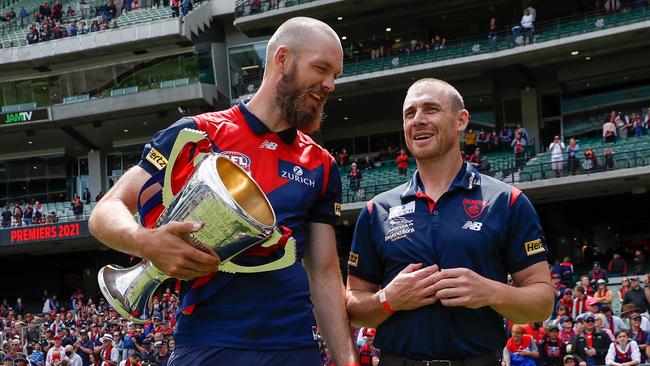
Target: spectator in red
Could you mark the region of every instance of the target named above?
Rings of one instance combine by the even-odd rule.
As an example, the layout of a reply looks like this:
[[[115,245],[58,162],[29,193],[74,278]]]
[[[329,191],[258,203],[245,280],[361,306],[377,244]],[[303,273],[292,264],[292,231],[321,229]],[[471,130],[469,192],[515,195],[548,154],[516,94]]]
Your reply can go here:
[[[564,305],[558,303],[558,307],[557,305],[555,320],[554,318],[551,322],[547,323],[557,327],[561,327],[561,322],[560,320],[565,317],[570,316],[569,308],[568,308]]]
[[[408,155],[407,155],[405,150],[401,149],[399,154],[396,159],[398,171],[400,175],[404,176],[407,174],[408,166]]]
[[[593,295],[595,291],[591,285],[591,282],[588,276],[584,275],[580,277],[580,283],[579,285],[583,288],[585,295],[589,296],[593,296]]]
[[[489,27],[488,38],[492,52],[496,50],[497,42],[497,28],[496,21],[495,17],[490,19]]]
[[[641,329],[642,315],[636,312],[629,313],[630,322],[630,326],[629,333],[632,340],[636,341],[639,347],[641,355],[641,363],[645,363],[647,359],[646,351],[647,347],[647,341],[649,340],[648,333],[649,332],[645,332]]]
[[[374,338],[377,331],[373,328],[364,328],[363,332],[363,336],[365,339],[365,344],[359,349],[360,363],[361,366],[376,366],[379,362],[379,350],[374,347]]]
[[[621,286],[618,292],[619,300],[622,304],[625,294],[630,287],[630,281],[627,277],[623,277],[621,282]]]
[[[528,324],[524,325],[524,330],[525,334],[531,335],[539,347],[546,337],[546,332],[542,325],[543,325],[543,322],[532,322]]]
[[[507,343],[503,350],[503,360],[502,365],[507,366],[535,366],[536,362],[535,359],[539,358],[539,352],[535,341],[532,336],[524,333],[524,326],[515,323],[512,328],[512,337],[508,339]]]
[[[352,163],[350,172],[348,174],[349,183],[349,187],[352,192],[356,198],[363,198],[359,197],[361,186],[362,176],[361,172],[358,168],[356,163]]]
[[[344,166],[347,164],[349,156],[346,149],[344,147],[341,152],[338,155],[338,160],[339,166]]]
[[[558,302],[558,306],[565,306],[568,310],[570,312],[573,310],[573,294],[571,288],[565,288],[563,292],[562,296]],[[567,314],[571,316],[573,315],[571,313]]]
[[[595,261],[593,264],[593,269],[589,272],[587,276],[592,286],[594,286],[599,279],[603,279],[603,280],[607,281],[608,277],[608,276],[607,272],[603,269],[601,267],[599,262]]]
[[[575,291],[574,289],[575,295],[573,299],[572,314],[572,318],[577,319],[578,316],[586,312],[587,304],[586,305],[587,297],[584,288],[580,286],[576,286]]]
[[[469,161],[470,164],[474,166],[477,170],[481,170],[481,160],[480,153],[481,155],[480,148],[476,148],[474,151],[474,153],[470,156]]]
[[[515,133],[515,138],[512,140],[511,145],[512,146],[515,159],[515,165],[517,169],[521,169],[523,167],[525,160],[525,152],[527,142],[522,136],[519,131]]]
[[[371,158],[369,157],[371,156],[366,156],[363,163],[363,170],[369,170],[373,168],[374,166]]]
[[[597,280],[597,289],[594,295],[594,298],[597,303],[606,305],[611,306],[613,298],[613,293],[607,286],[607,281],[601,278]]]
[[[565,346],[563,341],[559,339],[559,330],[557,326],[547,325],[545,329],[547,334],[546,338],[542,344],[541,349],[541,358],[545,366],[561,366],[564,353]]]
[[[621,257],[619,253],[614,253],[612,260],[609,263],[607,269],[611,276],[623,276],[627,275],[627,264],[625,260]]]
[[[578,334],[574,329],[574,324],[573,320],[569,315],[564,317],[560,318],[561,329],[558,336],[561,341],[566,345]]]

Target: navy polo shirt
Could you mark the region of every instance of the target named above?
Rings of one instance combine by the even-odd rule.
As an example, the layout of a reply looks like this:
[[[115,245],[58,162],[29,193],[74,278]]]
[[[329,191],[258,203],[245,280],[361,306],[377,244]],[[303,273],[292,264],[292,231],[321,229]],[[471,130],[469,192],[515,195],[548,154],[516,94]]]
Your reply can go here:
[[[507,273],[515,273],[533,264],[546,260],[546,245],[538,217],[530,202],[518,189],[488,176],[481,176],[475,168],[468,164],[464,164],[448,190],[435,202],[425,194],[418,172],[414,173],[412,180],[377,196],[361,211],[354,234],[349,263],[349,274],[384,287],[410,263],[421,263],[425,266],[436,264],[442,269],[464,267],[490,279],[506,283]],[[500,349],[504,346],[506,339],[501,316],[490,307],[471,309],[463,307],[446,307],[439,302],[410,311],[398,311],[377,328],[375,344],[380,350],[415,359],[461,359],[480,355]]]

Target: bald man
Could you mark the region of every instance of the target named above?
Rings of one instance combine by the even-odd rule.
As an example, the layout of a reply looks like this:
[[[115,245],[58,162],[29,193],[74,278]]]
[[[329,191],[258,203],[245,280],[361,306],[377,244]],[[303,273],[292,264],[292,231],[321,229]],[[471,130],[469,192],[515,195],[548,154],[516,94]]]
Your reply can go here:
[[[375,344],[381,351],[382,366],[438,364],[473,366],[498,365],[497,351],[504,347],[503,317],[520,324],[548,318],[553,305],[554,294],[546,261],[546,245],[539,220],[530,202],[518,189],[480,173],[472,164],[463,162],[460,152],[460,134],[468,125],[469,115],[457,90],[446,82],[435,79],[421,79],[409,88],[403,106],[403,123],[405,142],[418,167],[409,182],[377,196],[362,209],[355,229],[349,263],[347,306],[352,322],[369,327],[377,327]],[[506,285],[507,274],[511,274],[516,286]]]
[[[343,52],[338,36],[329,26],[315,19],[301,17],[291,19],[280,26],[268,43],[264,78],[258,91],[248,104],[241,103],[227,110],[183,118],[168,128],[157,133],[146,147],[139,164],[127,172],[96,206],[89,221],[90,229],[94,236],[114,249],[150,260],[162,271],[177,278],[188,280],[207,275],[219,269],[219,258],[213,253],[207,254],[188,245],[181,237],[201,229],[202,222],[172,222],[158,228],[142,227],[134,221],[132,213],[136,210],[138,194],[147,181],[166,167],[150,154],[167,158],[178,132],[185,127],[206,131],[210,140],[210,149],[231,156],[250,173],[266,194],[276,214],[278,225],[289,228],[297,244],[297,261],[286,269],[250,274],[217,273],[204,288],[211,295],[196,304],[190,301],[196,293],[191,281],[185,282],[181,294],[182,313],[178,315],[175,333],[175,346],[169,365],[320,365],[321,359],[317,345],[316,320],[337,365],[355,365],[358,361],[355,345],[351,339],[336,251],[334,225],[340,213],[341,180],[334,158],[307,135],[320,127],[325,101],[334,88],[334,80],[342,71]],[[284,253],[283,245],[275,245],[272,251],[247,252],[235,260],[243,265],[268,263]],[[139,212],[145,223],[156,221],[148,219],[149,212]],[[185,176],[173,177],[184,182]],[[183,153],[192,154],[192,148]]]

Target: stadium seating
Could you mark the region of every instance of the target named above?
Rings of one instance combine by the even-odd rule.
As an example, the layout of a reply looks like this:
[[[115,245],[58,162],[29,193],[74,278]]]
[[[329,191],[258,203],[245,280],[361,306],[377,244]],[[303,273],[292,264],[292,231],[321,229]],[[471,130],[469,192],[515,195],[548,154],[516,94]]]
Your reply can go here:
[[[581,155],[587,147],[591,147],[597,155],[602,171],[604,149],[609,147],[613,150],[614,156],[615,169],[620,169],[644,166],[650,164],[650,136],[632,137],[625,139],[621,139],[614,143],[604,143],[601,137],[581,139],[579,143]],[[550,152],[544,152],[529,160],[526,165],[519,174],[519,181],[524,182],[548,178],[552,178],[551,159]],[[566,174],[567,167],[566,162],[564,166]],[[582,162],[583,157],[582,155],[579,157]],[[581,167],[578,172],[583,173]]]
[[[126,14],[121,15],[115,18],[119,27],[122,28],[134,25],[167,19],[172,17],[170,8],[161,7],[156,9],[140,9],[134,10]],[[0,40],[2,47],[7,48],[12,44],[15,46],[26,45],[26,37],[31,26],[34,21],[33,13],[37,10],[42,1],[26,0],[24,2],[35,8],[30,11],[26,5],[25,8],[29,10],[30,15],[26,20],[25,27],[4,34]],[[79,15],[72,17],[68,17],[64,16],[62,24],[67,27],[72,21],[80,22],[83,18]],[[92,9],[106,2],[105,0],[93,0],[87,2]],[[85,20],[88,27],[93,19],[101,19],[101,17],[93,17]],[[64,10],[67,9],[68,3],[64,2]],[[71,3],[70,4],[73,8],[77,7]],[[23,5],[18,5],[19,8]]]
[[[444,48],[436,50],[396,53],[388,57],[373,60],[356,58],[345,61],[343,77],[363,74],[383,70],[426,63],[491,52],[493,52],[485,35],[472,37],[449,41]],[[650,12],[641,9],[641,11],[625,12],[609,14],[582,15],[567,19],[560,19],[536,24],[535,43],[539,43],[618,26],[639,22],[650,18]],[[512,48],[520,44],[521,39],[513,39],[509,31],[500,33],[497,38],[496,50],[502,50]]]

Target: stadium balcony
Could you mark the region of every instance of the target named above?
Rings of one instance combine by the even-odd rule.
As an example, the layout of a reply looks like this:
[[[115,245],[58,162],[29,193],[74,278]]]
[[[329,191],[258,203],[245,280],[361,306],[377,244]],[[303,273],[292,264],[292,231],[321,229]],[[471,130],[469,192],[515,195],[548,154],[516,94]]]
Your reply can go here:
[[[180,18],[172,18],[170,7],[163,7],[156,9],[138,9],[114,18],[119,28],[84,34],[27,45],[26,36],[32,22],[30,21],[22,28],[4,33],[0,41],[5,49],[0,54],[0,79],[4,74],[10,77],[33,76],[34,70],[44,74],[65,67],[75,60],[83,59],[87,63],[105,63],[113,58],[122,59],[127,55],[156,54],[169,53],[193,46],[193,39],[212,26],[213,18],[211,2],[207,1],[197,5],[188,15]],[[81,16],[64,17],[64,26],[73,20],[79,21]],[[92,17],[87,20],[88,24],[99,17]],[[15,47],[7,48],[13,43]]]
[[[447,41],[445,47],[435,50],[393,53],[391,56],[374,59],[367,57],[356,57],[345,60],[343,74],[337,81],[337,93],[348,93],[362,87],[367,88],[403,80],[406,74],[416,79],[431,74],[432,69],[439,73],[444,73],[449,80],[466,77],[478,70],[519,64],[534,60],[545,63],[552,63],[566,59],[566,55],[577,49],[585,53],[600,54],[603,50],[626,43],[635,44],[643,43],[650,40],[637,37],[635,32],[650,28],[650,10],[645,8],[641,10],[609,14],[599,14],[589,13],[536,23],[532,44],[523,45],[523,36],[514,37],[509,30],[498,33],[496,45],[491,45],[486,35],[482,35]]]

